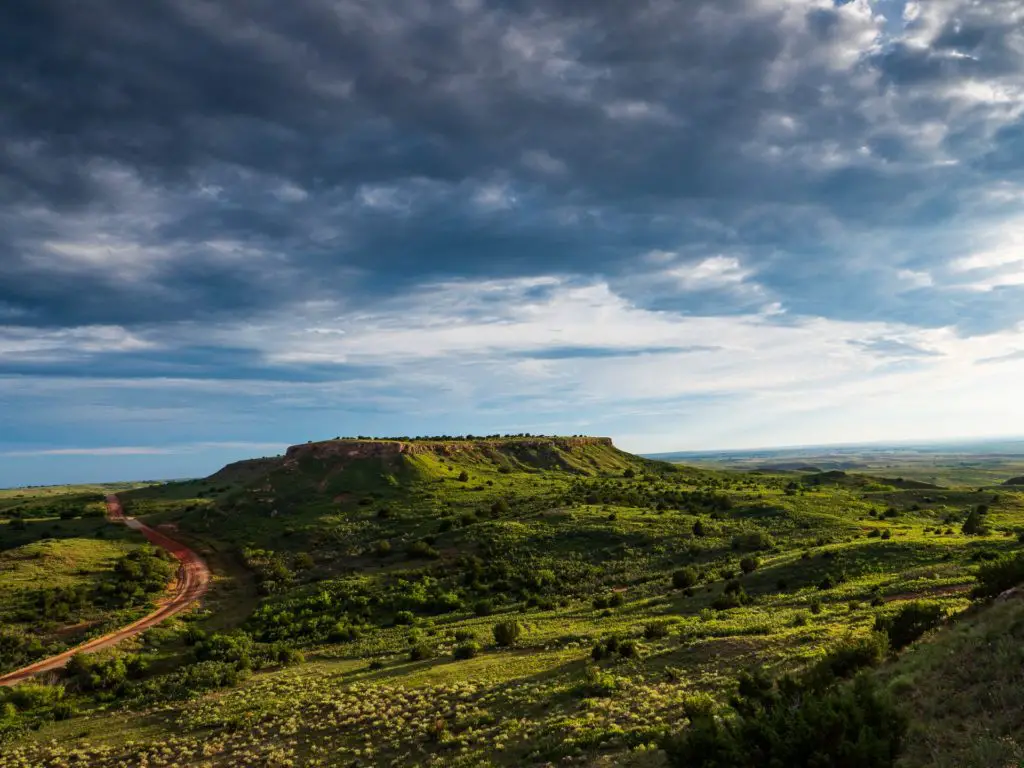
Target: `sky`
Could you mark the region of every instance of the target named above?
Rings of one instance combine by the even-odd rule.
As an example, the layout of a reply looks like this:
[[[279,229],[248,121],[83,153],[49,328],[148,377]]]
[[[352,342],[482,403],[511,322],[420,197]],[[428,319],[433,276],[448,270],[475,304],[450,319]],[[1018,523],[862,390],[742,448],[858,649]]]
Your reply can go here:
[[[233,459],[279,453],[288,444],[342,436],[519,432],[605,435],[638,452],[1024,434],[1024,4],[1018,0],[589,0],[583,4],[550,0],[50,0],[0,4],[0,455],[0,486],[202,475]]]

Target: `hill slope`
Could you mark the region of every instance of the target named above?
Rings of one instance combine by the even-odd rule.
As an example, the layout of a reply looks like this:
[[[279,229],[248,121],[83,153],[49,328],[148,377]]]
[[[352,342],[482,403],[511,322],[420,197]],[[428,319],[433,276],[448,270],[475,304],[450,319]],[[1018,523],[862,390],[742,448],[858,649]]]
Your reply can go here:
[[[0,755],[0,766],[61,765],[75,749],[93,766],[191,764],[516,766],[604,760],[616,765],[658,758],[642,747],[687,726],[687,712],[725,702],[740,671],[754,665],[775,674],[806,669],[850,635],[861,639],[913,597],[928,597],[948,612],[966,608],[976,564],[1020,547],[1015,531],[1024,523],[1024,499],[1014,491],[941,490],[862,482],[796,483],[791,475],[696,470],[640,459],[599,438],[512,438],[499,440],[335,440],[296,446],[280,457],[233,464],[207,479],[124,493],[125,506],[151,524],[170,523],[219,570],[204,609],[123,651],[122,678],[107,682],[104,672],[64,680],[64,704],[88,716],[55,721],[55,704],[20,705],[8,727],[14,746]],[[969,510],[983,508],[989,535],[964,536],[959,529]],[[126,711],[104,711],[112,700]]]
[[[951,628],[937,633],[928,642],[924,642],[879,672],[914,722],[901,765],[907,768],[984,768],[1021,765],[1024,760],[1024,626],[1024,595],[1017,595],[971,612]]]

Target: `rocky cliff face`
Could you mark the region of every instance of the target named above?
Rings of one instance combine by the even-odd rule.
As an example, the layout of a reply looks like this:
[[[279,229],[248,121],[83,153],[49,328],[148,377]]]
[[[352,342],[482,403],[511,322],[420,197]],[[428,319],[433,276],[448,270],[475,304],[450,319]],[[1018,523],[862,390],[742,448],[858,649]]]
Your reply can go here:
[[[411,455],[427,453],[434,453],[443,456],[456,456],[461,453],[483,449],[538,449],[551,447],[570,452],[575,448],[590,445],[614,446],[610,437],[561,437],[545,438],[532,438],[463,440],[440,441],[332,440],[297,445],[289,447],[284,458],[286,465],[308,458],[327,460],[389,459],[404,454]]]

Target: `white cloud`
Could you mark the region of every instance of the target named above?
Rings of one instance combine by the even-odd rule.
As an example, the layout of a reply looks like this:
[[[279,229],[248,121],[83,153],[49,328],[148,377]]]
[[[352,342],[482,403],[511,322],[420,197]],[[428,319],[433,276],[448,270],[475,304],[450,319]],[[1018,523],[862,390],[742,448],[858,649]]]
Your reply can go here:
[[[473,201],[479,208],[489,211],[505,210],[514,206],[516,202],[516,197],[506,184],[485,184],[476,189],[473,194]]]
[[[132,352],[154,348],[158,345],[119,326],[98,325],[57,329],[51,329],[0,325],[0,354],[5,360],[58,361],[79,357],[84,354]]]
[[[542,150],[529,150],[522,153],[522,161],[524,165],[533,170],[550,175],[560,175],[565,173],[567,169],[565,163],[561,160]]]
[[[0,455],[12,457],[48,456],[118,456],[141,455],[167,455],[177,453],[173,448],[146,446],[118,446],[114,447],[65,448],[53,449],[31,449],[0,452]]]
[[[665,264],[676,259],[678,255],[676,252],[656,249],[647,252],[642,257],[645,262],[657,265]]]
[[[309,196],[305,190],[298,186],[287,181],[274,191],[274,195],[283,202],[301,202],[306,200]]]
[[[677,283],[684,291],[695,291],[733,287],[745,282],[754,272],[744,267],[738,258],[732,256],[716,255],[692,264],[682,265],[665,271],[664,275]]]
[[[604,105],[603,109],[606,116],[613,120],[628,121],[645,121],[668,122],[674,120],[671,114],[663,105],[647,101],[637,100],[617,100]]]
[[[988,236],[989,247],[955,259],[949,265],[949,270],[959,282],[960,287],[981,291],[989,291],[999,287],[1020,285],[1024,285],[1024,220],[1016,219],[996,228],[994,232]]]
[[[903,288],[911,289],[931,287],[935,284],[932,276],[927,272],[904,269],[900,269],[897,274],[898,279],[904,284]]]

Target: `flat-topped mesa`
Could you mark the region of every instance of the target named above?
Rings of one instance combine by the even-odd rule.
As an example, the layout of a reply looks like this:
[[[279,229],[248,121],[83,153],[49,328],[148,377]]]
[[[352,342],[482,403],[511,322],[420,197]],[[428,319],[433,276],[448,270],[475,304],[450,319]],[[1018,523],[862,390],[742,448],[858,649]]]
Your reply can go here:
[[[455,456],[461,453],[485,448],[498,449],[531,449],[551,447],[570,452],[575,448],[586,446],[599,446],[614,447],[610,437],[519,437],[442,440],[378,440],[340,439],[306,443],[289,447],[284,458],[286,465],[305,458],[328,459],[348,459],[391,458],[403,454],[410,455],[432,453],[443,456]]]

